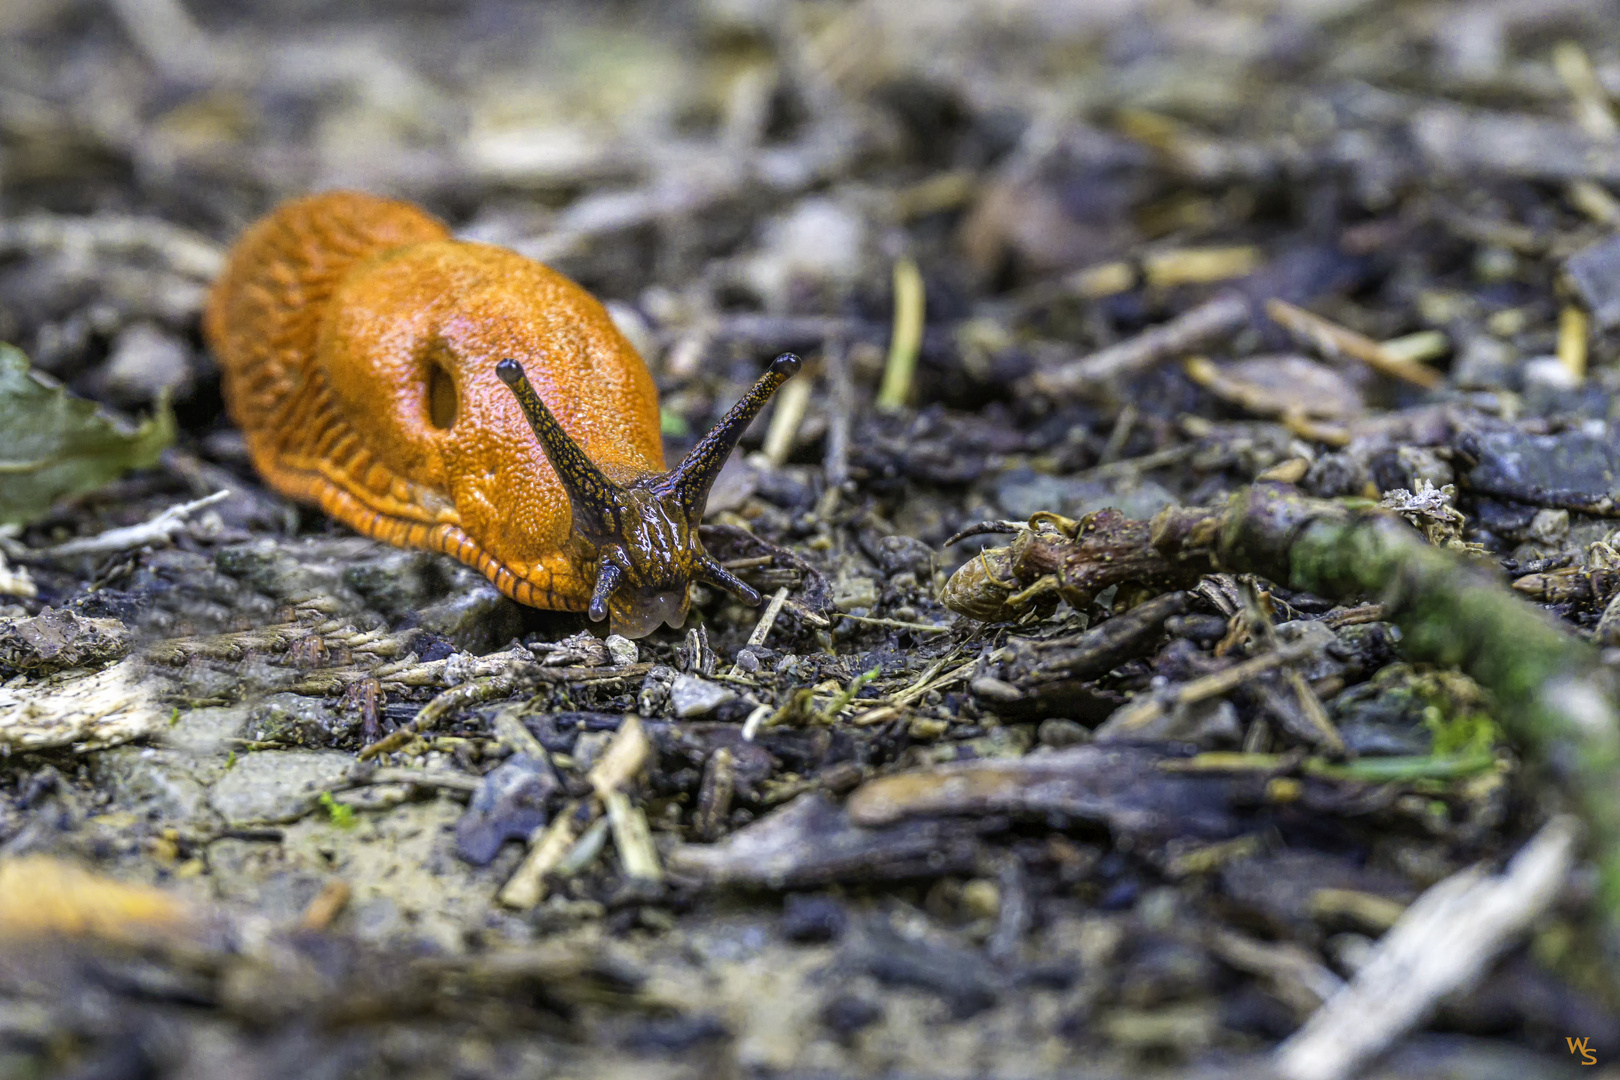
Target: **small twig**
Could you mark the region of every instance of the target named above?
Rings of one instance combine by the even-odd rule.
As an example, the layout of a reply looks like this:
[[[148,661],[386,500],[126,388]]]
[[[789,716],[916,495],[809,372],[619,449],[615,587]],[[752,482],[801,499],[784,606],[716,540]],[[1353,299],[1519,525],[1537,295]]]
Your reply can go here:
[[[651,756],[652,748],[640,719],[632,715],[625,718],[601,757],[588,773],[586,779],[599,799],[625,786],[644,769]]]
[[[1314,1009],[1343,987],[1343,980],[1319,962],[1310,950],[1291,942],[1263,942],[1223,927],[1216,927],[1209,932],[1206,939],[1214,954],[1232,967],[1263,977],[1279,997],[1301,1013]]]
[[[830,619],[807,607],[799,601],[789,599],[784,605],[784,608],[807,625],[819,629],[826,629],[832,625]]]
[[[1107,441],[1099,456],[1098,465],[1107,465],[1119,460],[1129,437],[1138,419],[1138,411],[1133,404],[1127,403],[1121,407]]]
[[[476,792],[482,782],[477,777],[445,769],[429,769],[394,767],[375,768],[358,763],[348,776],[324,789],[324,793],[338,792],[388,784],[405,784],[470,794]]]
[[[142,524],[111,529],[91,537],[73,540],[39,552],[43,557],[62,558],[123,551],[150,545],[166,545],[184,527],[186,518],[195,511],[214,504],[228,497],[231,491],[221,490],[199,499],[169,507]]]
[[[528,853],[496,898],[507,907],[530,909],[546,897],[545,877],[558,870],[581,837],[582,827],[597,819],[600,807],[605,806],[627,875],[659,880],[661,873],[643,811],[629,803],[622,790],[646,767],[652,748],[638,717],[626,716],[604,753],[586,776],[594,794],[588,802],[570,802],[550,823],[532,834]]]
[[[914,260],[903,256],[895,263],[893,276],[895,297],[893,330],[882,383],[875,406],[882,412],[897,412],[904,408],[910,396],[925,325],[925,294],[923,278]]]
[[[1575,41],[1564,41],[1557,44],[1552,51],[1553,66],[1571,94],[1575,120],[1586,133],[1596,139],[1613,139],[1620,129],[1608,92],[1601,81],[1586,51]]]
[[[753,741],[767,718],[771,716],[775,710],[771,704],[759,704],[746,718],[742,728],[741,735],[744,741]]]
[[[1137,457],[1106,462],[1074,475],[1074,482],[1080,483],[1145,472],[1178,462],[1194,453],[1198,448],[1197,443],[1189,442],[1175,445]]]
[[[598,817],[590,823],[552,872],[559,878],[567,878],[578,874],[593,864],[605,848],[612,824],[607,819]]]
[[[786,601],[789,591],[787,586],[781,586],[773,595],[748,639],[745,647],[755,647],[763,645],[775,623]]]
[[[775,554],[767,554],[759,556],[729,560],[721,564],[727,569],[733,571],[754,568],[771,565],[775,560]]]
[[[1256,270],[1262,259],[1262,251],[1251,245],[1171,249],[1147,254],[1142,260],[1143,276],[1150,287],[1166,289],[1192,284],[1213,284],[1247,276]]]
[[[1556,350],[1556,354],[1560,362],[1573,381],[1578,384],[1586,379],[1588,353],[1589,319],[1585,311],[1577,305],[1567,304],[1560,312]]]
[[[1297,668],[1289,668],[1282,674],[1292,689],[1304,715],[1316,733],[1317,741],[1335,754],[1343,755],[1347,749],[1344,741],[1309,682]]]
[[[7,563],[4,553],[0,551],[0,596],[12,596],[27,599],[37,595],[37,587],[32,580],[28,570],[24,567],[11,568]]]
[[[923,632],[938,633],[946,633],[952,630],[952,626],[926,624],[883,618],[878,618],[859,616],[848,613],[841,612],[835,617],[852,620],[863,624],[872,625]]]
[[[1314,647],[1305,640],[1281,646],[1275,651],[1260,655],[1227,668],[1175,686],[1164,691],[1145,694],[1118,709],[1097,731],[1099,741],[1115,738],[1128,738],[1137,730],[1150,724],[1170,709],[1188,705],[1226,694],[1262,673],[1306,657],[1314,651]]]
[[[443,691],[422,708],[414,719],[377,742],[360,750],[359,759],[363,761],[398,750],[420,734],[432,728],[444,716],[458,709],[505,697],[514,692],[517,681],[516,674],[506,673],[476,679]]]
[[[580,801],[570,801],[544,826],[531,835],[529,849],[523,861],[497,894],[497,901],[508,907],[523,910],[532,908],[545,898],[547,891],[545,877],[557,869],[580,838],[579,818],[583,810],[593,822],[597,815],[594,799],[589,807],[583,807]]]
[[[317,932],[326,930],[348,904],[353,891],[346,881],[334,878],[326,883],[304,909],[299,922],[299,930]]]
[[[965,680],[978,660],[969,660],[948,672],[930,681],[921,681],[889,699],[887,705],[896,706],[908,704],[939,688]],[[945,662],[941,660],[940,667]]]
[[[179,0],[111,0],[112,7],[143,54],[165,75],[178,78],[212,76],[221,69],[220,58],[208,37],[192,19]]]
[[[1328,612],[1320,621],[1329,628],[1336,630],[1344,627],[1382,621],[1387,615],[1385,607],[1382,603],[1368,603]]]
[[[204,282],[212,281],[224,266],[224,248],[200,235],[158,219],[104,214],[80,218],[39,213],[0,222],[0,253],[59,251],[87,260],[97,254],[156,255],[175,273]]]
[[[1497,955],[1523,933],[1554,902],[1572,866],[1580,827],[1572,815],[1553,818],[1517,853],[1500,876],[1487,876],[1479,866],[1466,869],[1429,889],[1405,911],[1349,985],[1332,996],[1303,1027],[1279,1047],[1273,1062],[1277,1073],[1288,1080],[1344,1080],[1427,1017],[1443,997],[1473,983]]]
[[[1293,692],[1302,713],[1310,727],[1295,734],[1316,745],[1323,745],[1336,755],[1346,754],[1346,745],[1309,683],[1297,669],[1290,667],[1282,674]],[[1252,579],[1244,579],[1240,585],[1247,618],[1269,650],[1275,651],[1279,646],[1279,640],[1274,626],[1262,603],[1257,588]]]
[[[627,796],[621,791],[612,791],[603,799],[615,842],[626,877],[660,882],[663,876],[656,849],[653,844],[647,819],[642,809],[631,804]]]
[[[1364,363],[1380,372],[1424,389],[1434,389],[1444,381],[1440,373],[1416,363],[1408,362],[1390,354],[1380,342],[1353,331],[1280,299],[1273,298],[1265,304],[1268,315],[1298,341],[1333,359],[1350,358]]]
[[[516,715],[521,705],[501,709],[493,718],[491,725],[498,739],[516,754],[521,754],[537,761],[549,761],[550,757],[544,746],[527,728]]]
[[[284,824],[295,822],[323,806],[331,805],[334,793],[387,785],[402,785],[430,788],[470,795],[480,787],[480,778],[446,769],[431,769],[388,767],[379,768],[361,759],[341,778],[316,790],[306,790],[301,802],[295,802],[289,811],[271,820]],[[238,746],[245,749],[275,749],[275,744],[238,742]]]
[[[1224,292],[1167,322],[1129,339],[1049,370],[1035,373],[1032,383],[1038,392],[1056,397],[1068,397],[1114,386],[1118,381],[1143,372],[1190,349],[1236,331],[1250,320],[1249,302],[1237,292]]]
[[[1571,182],[1565,194],[1573,206],[1599,224],[1612,226],[1620,223],[1620,202],[1602,186],[1590,180],[1581,179]]]
[[[736,783],[736,756],[728,747],[719,747],[710,753],[705,763],[697,802],[692,819],[693,834],[699,839],[710,841],[717,839],[724,830],[731,812]]]

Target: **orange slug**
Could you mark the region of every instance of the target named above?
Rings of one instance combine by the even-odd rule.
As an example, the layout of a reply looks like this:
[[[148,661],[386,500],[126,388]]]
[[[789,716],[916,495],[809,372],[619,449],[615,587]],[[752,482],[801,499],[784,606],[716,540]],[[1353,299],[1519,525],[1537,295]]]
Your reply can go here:
[[[656,387],[644,363],[595,298],[564,276],[504,248],[454,240],[443,224],[409,204],[344,191],[288,202],[250,228],[235,246],[209,297],[204,333],[220,364],[228,413],[244,432],[253,463],[274,489],[312,503],[361,533],[398,545],[444,552],[479,570],[510,598],[530,606],[610,617],[612,631],[636,638],[685,620],[691,580],[707,581],[755,605],[760,596],[705,551],[697,533],[710,488],[737,441],[780,384],[799,370],[799,358],[784,353],[674,470],[665,471]]]

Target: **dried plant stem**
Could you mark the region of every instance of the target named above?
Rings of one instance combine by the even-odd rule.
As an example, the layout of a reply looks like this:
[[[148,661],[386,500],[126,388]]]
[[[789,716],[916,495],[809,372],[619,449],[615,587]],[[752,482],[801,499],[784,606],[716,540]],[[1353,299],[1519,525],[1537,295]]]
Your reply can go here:
[[[1435,389],[1443,380],[1439,373],[1422,365],[1402,359],[1388,351],[1380,342],[1355,332],[1280,299],[1272,299],[1265,305],[1268,315],[1300,342],[1333,359],[1350,358],[1366,364],[1381,373],[1425,389]]]
[[[790,381],[778,395],[763,446],[763,454],[773,468],[780,468],[786,461],[793,448],[796,437],[807,411],[813,385],[812,380],[807,378]]]
[[[876,404],[880,411],[895,412],[904,408],[910,396],[923,335],[925,316],[925,295],[923,278],[914,260],[904,257],[896,261],[894,272],[895,305],[893,330],[882,383]]]

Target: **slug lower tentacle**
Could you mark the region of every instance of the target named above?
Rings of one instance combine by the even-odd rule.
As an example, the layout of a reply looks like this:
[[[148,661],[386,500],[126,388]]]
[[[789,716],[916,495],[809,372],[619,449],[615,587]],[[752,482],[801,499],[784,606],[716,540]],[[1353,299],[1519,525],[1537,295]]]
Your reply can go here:
[[[689,582],[703,579],[756,604],[759,596],[704,553],[696,534],[709,489],[745,427],[800,362],[784,355],[675,470],[665,471],[656,388],[643,362],[593,297],[564,276],[504,248],[453,240],[445,226],[411,205],[356,193],[336,192],[289,202],[252,227],[235,246],[209,298],[204,331],[221,367],[227,408],[244,433],[252,461],[273,488],[317,505],[358,531],[400,545],[446,552],[479,570],[521,604],[610,618],[614,631],[637,637],[685,619]]]

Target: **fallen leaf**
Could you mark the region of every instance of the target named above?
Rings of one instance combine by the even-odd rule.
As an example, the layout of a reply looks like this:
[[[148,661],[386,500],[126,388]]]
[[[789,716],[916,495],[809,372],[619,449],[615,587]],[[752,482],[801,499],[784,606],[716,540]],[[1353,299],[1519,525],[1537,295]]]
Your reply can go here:
[[[26,356],[17,348],[0,343],[0,430],[5,436],[0,448],[0,524],[28,522],[44,514],[58,497],[97,489],[127,470],[152,464],[174,438],[174,419],[166,404],[161,403],[155,415],[133,427],[90,401],[74,396],[52,378],[32,370]]]

